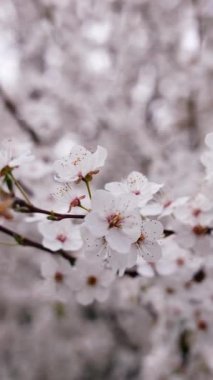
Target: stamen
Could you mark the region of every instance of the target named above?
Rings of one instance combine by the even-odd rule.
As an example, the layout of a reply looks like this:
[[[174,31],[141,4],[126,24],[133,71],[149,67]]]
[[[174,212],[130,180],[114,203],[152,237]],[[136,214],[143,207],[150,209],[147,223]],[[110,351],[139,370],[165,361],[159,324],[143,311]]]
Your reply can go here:
[[[115,213],[117,214],[114,214],[108,217],[107,220],[109,224],[109,228],[117,227],[117,228],[121,227],[122,218],[121,217],[120,213]]]

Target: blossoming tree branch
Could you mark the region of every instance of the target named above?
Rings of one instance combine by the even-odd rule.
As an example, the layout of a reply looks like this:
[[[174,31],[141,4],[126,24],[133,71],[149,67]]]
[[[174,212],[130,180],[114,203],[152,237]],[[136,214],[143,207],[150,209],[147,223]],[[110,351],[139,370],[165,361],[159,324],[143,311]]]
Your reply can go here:
[[[57,190],[51,191],[47,208],[40,207],[32,202],[29,190],[24,183],[25,166],[35,159],[27,143],[20,145],[10,140],[2,141],[0,150],[0,232],[12,238],[11,243],[0,241],[2,245],[7,244],[31,247],[45,251],[41,262],[42,290],[51,293],[56,299],[65,300],[73,293],[80,304],[87,305],[95,300],[104,301],[108,297],[111,285],[117,277],[125,275],[137,275],[149,277],[174,273],[177,267],[187,265],[193,269],[202,270],[202,257],[207,252],[211,252],[213,245],[212,233],[213,223],[213,204],[212,200],[213,178],[213,133],[206,135],[207,150],[201,155],[201,161],[205,168],[205,175],[196,194],[186,196],[175,199],[164,190],[164,185],[151,182],[141,173],[133,171],[123,181],[107,183],[104,189],[94,190],[93,183],[95,178],[103,168],[107,155],[107,150],[99,146],[94,153],[79,145],[74,145],[68,155],[54,162],[52,169],[53,183]],[[12,229],[14,215],[19,215],[25,223],[34,222],[41,236],[40,242],[34,241]]]

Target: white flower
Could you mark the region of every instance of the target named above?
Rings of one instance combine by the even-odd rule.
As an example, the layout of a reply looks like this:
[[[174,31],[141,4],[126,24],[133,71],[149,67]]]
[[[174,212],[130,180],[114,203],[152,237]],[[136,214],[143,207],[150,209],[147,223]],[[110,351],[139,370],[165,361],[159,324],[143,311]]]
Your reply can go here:
[[[142,207],[141,208],[141,213],[143,216],[147,216],[149,217],[154,216],[165,217],[173,214],[176,209],[180,206],[186,203],[188,199],[188,197],[180,197],[176,199],[175,199],[169,194],[165,192],[159,192],[155,197],[155,199],[150,202]]]
[[[136,208],[136,203],[132,195],[124,194],[118,197],[113,196],[111,193],[103,190],[99,190],[94,193],[92,200],[92,211],[86,216],[84,224],[89,230],[94,237],[104,237],[109,245],[112,249],[121,253],[126,253],[129,251],[131,244],[139,238],[141,231],[140,232],[141,218],[139,212]]]
[[[43,256],[41,266],[41,273],[43,280],[41,284],[36,286],[38,287],[35,292],[39,295],[50,298],[56,298],[60,300],[65,300],[69,294],[70,290],[70,284],[72,273],[72,268],[68,262],[58,255],[54,257],[48,254]]]
[[[146,220],[141,222],[141,231],[140,236],[137,241],[133,244],[132,243],[131,250],[132,254],[136,253],[140,256],[145,260],[149,262],[154,262],[160,259],[161,255],[161,248],[157,240],[163,237],[163,228],[162,224],[158,221],[152,220]]]
[[[182,247],[186,249],[191,249],[200,256],[204,255],[208,252],[211,251],[212,241],[212,237],[208,231],[208,227],[201,225],[197,224],[193,225],[182,224],[178,224],[173,226],[173,229],[175,233],[175,239],[178,244]]]
[[[43,240],[42,242],[45,247],[51,249],[52,251],[56,251],[62,249],[70,251],[75,251],[79,250],[82,246],[82,241],[79,229],[79,227],[74,225],[69,219],[64,219],[60,221],[48,221],[40,222],[38,225],[39,232],[43,235]]]
[[[84,251],[85,255],[89,260],[94,259],[92,260],[98,259],[105,263],[107,268],[111,268],[115,272],[119,271],[119,275],[123,275],[126,269],[132,267],[136,264],[137,258],[137,252],[131,252],[124,254],[117,252],[111,248],[104,237],[97,238],[92,235],[86,228],[82,228],[82,236],[84,243]]]
[[[151,278],[155,276],[155,271],[154,264],[148,262],[141,257],[138,257],[137,262],[137,273],[142,276],[149,278]]]
[[[111,270],[107,269],[98,261],[86,260],[84,257],[78,260],[76,265],[72,272],[72,279],[71,283],[72,289],[76,295],[76,299],[80,304],[87,305],[91,303],[95,300],[103,302],[107,299],[109,292],[109,288],[115,278],[115,273]]]
[[[58,187],[56,192],[52,195],[54,199],[56,202],[56,207],[60,207],[60,212],[71,213],[69,212],[74,211],[75,214],[76,212],[76,206],[78,209],[77,213],[79,213],[83,212],[85,215],[85,211],[78,207],[82,206],[88,208],[86,209],[90,208],[90,204],[91,204],[89,197],[85,194],[85,190],[78,186],[73,187],[69,184],[65,184],[62,186]]]
[[[202,263],[201,259],[196,257],[192,253],[187,250],[182,249],[177,243],[174,236],[167,237],[169,238],[161,240],[161,246],[162,256],[158,261],[154,263],[150,263],[146,261],[142,258],[138,258],[137,265],[137,272],[142,275],[146,277],[153,277],[156,273],[165,276],[170,275],[179,271],[182,269],[187,269],[192,268],[190,269],[196,270],[200,267]]]
[[[163,209],[160,216],[163,217],[168,216],[172,214],[174,214],[175,210],[179,209],[180,206],[185,205],[188,200],[188,197],[180,197],[176,199],[171,199],[166,202],[163,203]]]
[[[211,201],[204,195],[200,193],[198,195],[193,198],[188,200],[188,202],[184,203],[174,210],[174,216],[183,223],[190,224],[191,226],[200,225],[205,226],[209,226],[209,225],[213,219],[213,206]]]
[[[33,159],[34,158],[31,153],[30,149],[30,145],[27,143],[22,144],[12,141],[14,140],[7,139],[9,140],[4,140],[1,142],[0,149],[0,173],[1,175],[2,170],[8,167],[11,169],[18,167],[22,164],[27,163]]]
[[[58,160],[54,163],[55,179],[59,182],[72,182],[79,181],[83,179],[85,180],[87,176],[91,177],[99,172],[99,171],[104,165],[107,155],[107,151],[102,147],[98,145],[96,152],[92,153],[83,147],[79,145],[75,145],[72,149],[69,155],[65,157],[60,160]]]
[[[133,194],[133,195],[137,201],[137,203],[138,207],[142,207],[148,203],[153,197],[153,195],[159,191],[162,187],[164,185],[153,183],[148,181],[147,177],[142,174],[140,172],[132,171],[124,182],[112,182],[105,185],[105,189],[113,193],[113,194],[118,196],[122,194],[128,193]]]

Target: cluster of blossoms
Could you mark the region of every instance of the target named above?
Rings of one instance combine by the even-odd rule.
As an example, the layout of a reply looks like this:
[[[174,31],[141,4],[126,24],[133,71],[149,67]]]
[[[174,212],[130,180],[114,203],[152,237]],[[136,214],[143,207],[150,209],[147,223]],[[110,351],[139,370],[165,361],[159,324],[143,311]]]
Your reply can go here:
[[[174,199],[166,192],[163,185],[151,182],[142,173],[133,171],[123,181],[107,183],[104,189],[97,190],[93,189],[93,180],[105,164],[107,153],[103,147],[98,146],[94,154],[80,145],[73,145],[68,155],[55,161],[51,170],[44,170],[45,173],[52,173],[55,188],[48,197],[49,210],[34,206],[30,200],[23,182],[27,165],[29,173],[34,171],[36,177],[36,168],[28,144],[15,145],[12,141],[3,141],[0,150],[0,231],[13,237],[19,245],[31,246],[45,251],[41,265],[42,282],[38,288],[40,293],[51,296],[55,299],[65,300],[74,293],[79,303],[86,305],[96,300],[103,301],[107,298],[110,288],[116,277],[125,275],[149,277],[170,275],[184,268],[191,271],[200,269],[206,261],[212,262],[211,255],[205,255],[213,249],[213,204],[212,200],[213,178],[213,133],[206,136],[207,151],[202,155],[201,160],[207,172],[198,193]],[[14,212],[29,214],[24,220],[37,222],[38,230],[42,237],[42,243],[36,243],[14,232],[9,229],[10,219],[13,219]]]

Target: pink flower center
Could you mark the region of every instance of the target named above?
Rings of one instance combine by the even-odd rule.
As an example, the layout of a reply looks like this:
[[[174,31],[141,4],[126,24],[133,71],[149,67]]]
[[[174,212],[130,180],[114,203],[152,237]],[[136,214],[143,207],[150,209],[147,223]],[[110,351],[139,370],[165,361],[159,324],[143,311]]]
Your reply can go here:
[[[195,217],[198,217],[201,213],[202,211],[199,209],[195,209],[192,211],[192,215]]]
[[[63,243],[67,240],[67,238],[64,234],[61,234],[57,235],[56,239],[60,242]]]
[[[74,166],[76,166],[80,163],[82,159],[79,157],[76,158],[76,159],[71,162]]]
[[[142,193],[138,190],[132,192],[134,193],[132,194],[139,195]]]
[[[185,262],[183,258],[177,258],[176,263],[179,267],[180,267],[184,266]]]
[[[169,200],[165,202],[163,206],[165,208],[169,207],[172,203],[172,202],[173,201]]]

